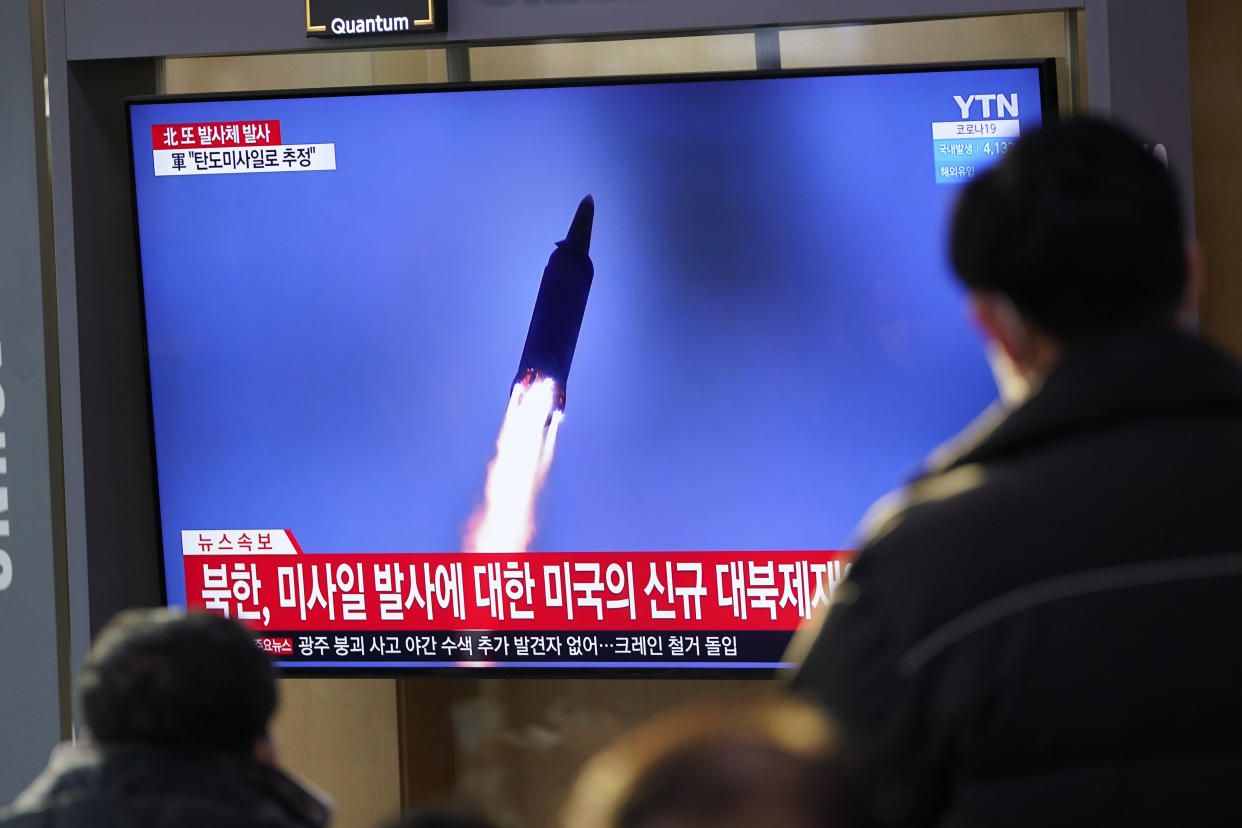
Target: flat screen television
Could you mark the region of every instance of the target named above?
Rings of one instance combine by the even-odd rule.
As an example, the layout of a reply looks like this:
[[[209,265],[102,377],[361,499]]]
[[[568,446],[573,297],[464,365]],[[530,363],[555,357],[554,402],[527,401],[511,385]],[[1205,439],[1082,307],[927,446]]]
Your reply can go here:
[[[166,602],[240,617],[289,673],[391,670],[722,672],[737,675],[780,667],[792,631],[822,608],[848,567],[856,524],[870,503],[903,481],[923,456],[994,400],[995,388],[945,260],[944,229],[959,185],[1004,154],[1016,137],[1056,115],[1052,62],[282,93],[245,97],[139,99],[129,106]],[[555,457],[545,457],[529,543],[470,545],[484,491],[531,324],[551,252],[573,250],[593,261],[594,278],[571,335],[572,383],[558,376]],[[575,247],[571,224],[585,195],[595,200],[588,247]]]

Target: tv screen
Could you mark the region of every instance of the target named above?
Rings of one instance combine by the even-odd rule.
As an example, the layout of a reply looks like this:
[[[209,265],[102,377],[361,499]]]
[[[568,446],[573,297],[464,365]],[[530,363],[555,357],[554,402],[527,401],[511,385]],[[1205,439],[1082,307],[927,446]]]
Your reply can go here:
[[[778,668],[793,630],[821,609],[848,568],[856,524],[870,503],[909,477],[924,454],[985,408],[996,391],[943,252],[946,223],[959,187],[1052,113],[1050,63],[810,74],[760,74],[132,101],[129,105],[166,601],[242,618],[284,669],[307,672],[387,669],[748,671]]]

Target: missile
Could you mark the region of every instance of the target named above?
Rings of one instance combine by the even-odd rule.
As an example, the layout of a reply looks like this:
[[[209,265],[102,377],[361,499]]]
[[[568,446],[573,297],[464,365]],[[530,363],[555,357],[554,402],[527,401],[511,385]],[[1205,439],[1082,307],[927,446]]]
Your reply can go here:
[[[551,379],[555,386],[554,410],[564,411],[567,380],[578,338],[594,271],[589,252],[594,213],[594,200],[589,194],[580,202],[565,238],[558,242],[544,270],[514,383],[529,386],[543,379]]]

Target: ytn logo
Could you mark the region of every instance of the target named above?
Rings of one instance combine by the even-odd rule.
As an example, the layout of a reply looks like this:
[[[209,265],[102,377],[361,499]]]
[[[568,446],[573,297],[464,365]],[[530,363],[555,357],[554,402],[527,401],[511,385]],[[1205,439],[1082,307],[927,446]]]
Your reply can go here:
[[[968,120],[971,116],[971,111],[975,103],[981,103],[982,118],[991,118],[993,101],[996,105],[997,117],[1002,118],[1007,117],[1018,118],[1018,97],[1017,92],[1009,95],[997,94],[971,95],[964,99],[960,96],[955,95],[954,99],[961,111],[962,120]]]

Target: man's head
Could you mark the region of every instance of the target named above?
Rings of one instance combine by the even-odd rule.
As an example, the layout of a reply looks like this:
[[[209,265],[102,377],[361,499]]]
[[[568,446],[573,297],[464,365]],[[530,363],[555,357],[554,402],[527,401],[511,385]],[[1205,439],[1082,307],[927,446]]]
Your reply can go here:
[[[250,754],[265,742],[268,722],[276,706],[276,688],[270,660],[255,645],[250,634],[240,624],[217,616],[161,610],[129,610],[117,616],[99,633],[82,671],[80,699],[91,737],[99,744],[137,744],[208,749]]]
[[[988,336],[1023,373],[1046,369],[1051,353],[1114,330],[1176,323],[1197,301],[1197,275],[1187,246],[1176,187],[1167,169],[1138,140],[1120,128],[1097,120],[1081,119],[1047,127],[1020,139],[1001,161],[968,184],[959,201],[951,232],[951,252],[954,268],[971,293],[973,313]]]

